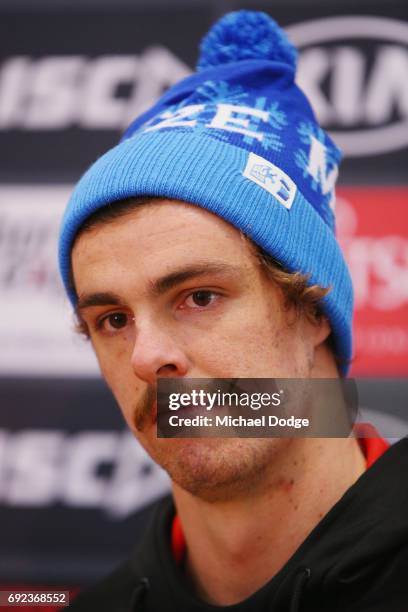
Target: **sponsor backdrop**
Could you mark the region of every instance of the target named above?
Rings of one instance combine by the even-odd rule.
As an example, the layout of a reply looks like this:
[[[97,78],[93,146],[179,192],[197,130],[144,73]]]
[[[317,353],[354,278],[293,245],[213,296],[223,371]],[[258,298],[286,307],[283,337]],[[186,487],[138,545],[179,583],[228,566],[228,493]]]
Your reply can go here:
[[[361,387],[368,416],[380,423],[390,404],[398,408],[392,417],[404,436],[408,359],[408,182],[406,174],[408,143],[408,14],[404,2],[276,2],[272,5],[250,2],[182,3],[101,2],[98,8],[89,1],[63,10],[63,3],[0,3],[0,285],[2,296],[0,324],[0,520],[2,527],[0,584],[65,585],[82,588],[104,574],[134,547],[148,517],[150,504],[170,488],[166,475],[154,465],[127,432],[112,397],[100,379],[97,365],[88,344],[73,333],[72,315],[62,291],[56,268],[56,243],[60,216],[75,180],[94,159],[115,142],[131,119],[151,104],[163,90],[189,73],[196,60],[196,43],[214,19],[230,8],[257,8],[271,13],[288,31],[301,50],[298,79],[310,97],[322,124],[330,130],[345,154],[337,203],[338,233],[352,272],[356,293],[354,376],[375,377],[376,381]]]

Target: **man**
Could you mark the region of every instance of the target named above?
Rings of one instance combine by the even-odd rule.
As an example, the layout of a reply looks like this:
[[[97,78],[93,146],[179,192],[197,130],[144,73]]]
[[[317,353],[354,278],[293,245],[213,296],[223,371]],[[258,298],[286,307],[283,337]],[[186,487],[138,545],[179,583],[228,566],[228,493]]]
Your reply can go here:
[[[203,41],[197,73],[176,85],[128,129],[122,142],[95,163],[78,184],[64,217],[59,248],[62,276],[78,317],[79,327],[90,337],[102,371],[132,431],[153,459],[166,469],[172,481],[172,497],[159,504],[147,536],[128,563],[72,605],[72,610],[175,610],[202,611],[226,608],[239,612],[248,610],[301,611],[400,611],[408,609],[404,570],[407,562],[406,488],[401,489],[408,463],[407,445],[404,440],[389,450],[381,439],[332,438],[157,438],[155,392],[159,378],[334,378],[346,376],[351,355],[352,290],[349,274],[334,235],[334,187],[340,153],[317,123],[308,102],[295,84],[296,51],[279,28],[266,14],[241,11],[221,18]]]

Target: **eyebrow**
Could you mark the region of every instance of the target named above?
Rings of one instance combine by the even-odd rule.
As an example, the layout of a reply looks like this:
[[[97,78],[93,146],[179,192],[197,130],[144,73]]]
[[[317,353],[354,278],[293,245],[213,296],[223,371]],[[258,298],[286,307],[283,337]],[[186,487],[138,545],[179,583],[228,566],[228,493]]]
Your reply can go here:
[[[179,270],[177,270],[150,283],[150,287],[151,293],[158,296],[163,294],[169,290],[186,281],[202,276],[210,274],[238,274],[241,270],[237,267],[229,264],[219,263],[215,263],[211,264],[208,263],[204,264],[190,264]]]
[[[241,275],[241,269],[237,266],[221,263],[191,264],[157,279],[157,280],[149,282],[149,290],[152,295],[159,296],[188,280],[210,274]],[[77,313],[92,306],[117,305],[123,305],[124,301],[119,294],[111,292],[94,292],[96,293],[84,294],[79,296],[76,308]]]
[[[77,312],[93,306],[112,305],[119,305],[123,303],[123,301],[120,296],[114,293],[110,292],[97,292],[95,293],[87,294],[79,296],[78,301],[76,307]]]

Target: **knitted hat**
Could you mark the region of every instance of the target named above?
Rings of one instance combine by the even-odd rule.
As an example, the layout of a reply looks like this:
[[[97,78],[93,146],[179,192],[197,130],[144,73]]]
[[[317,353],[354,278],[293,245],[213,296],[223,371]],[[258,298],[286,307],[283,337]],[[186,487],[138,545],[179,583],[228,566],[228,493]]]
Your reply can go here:
[[[245,233],[288,270],[310,275],[309,283],[332,288],[322,302],[322,309],[330,322],[338,355],[343,362],[342,372],[346,374],[351,353],[352,288],[350,276],[335,236],[334,189],[341,154],[330,138],[319,126],[308,101],[295,82],[297,52],[282,30],[268,15],[260,12],[239,11],[227,14],[216,23],[203,40],[196,72],[169,89],[152,108],[134,121],[126,131],[120,143],[95,162],[80,180],[69,202],[62,223],[59,252],[61,274],[72,304],[76,303],[77,297],[70,283],[70,260],[73,241],[81,225],[92,213],[112,202],[135,196],[149,196],[181,200],[197,205],[218,215]]]

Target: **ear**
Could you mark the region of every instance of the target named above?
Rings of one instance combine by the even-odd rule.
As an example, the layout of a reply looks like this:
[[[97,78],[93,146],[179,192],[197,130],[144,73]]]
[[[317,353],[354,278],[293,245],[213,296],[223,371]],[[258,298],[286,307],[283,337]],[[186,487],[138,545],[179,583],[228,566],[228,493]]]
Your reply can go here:
[[[330,335],[332,330],[328,320],[323,314],[317,321],[312,324],[314,328],[313,335],[314,333],[314,344],[315,348],[316,348],[324,343]]]
[[[339,373],[334,354],[332,349],[327,342],[328,339],[332,331],[328,320],[325,316],[321,316],[320,319],[313,324],[312,337],[313,348],[311,358],[311,378],[325,378],[330,377],[335,378],[339,377]]]

